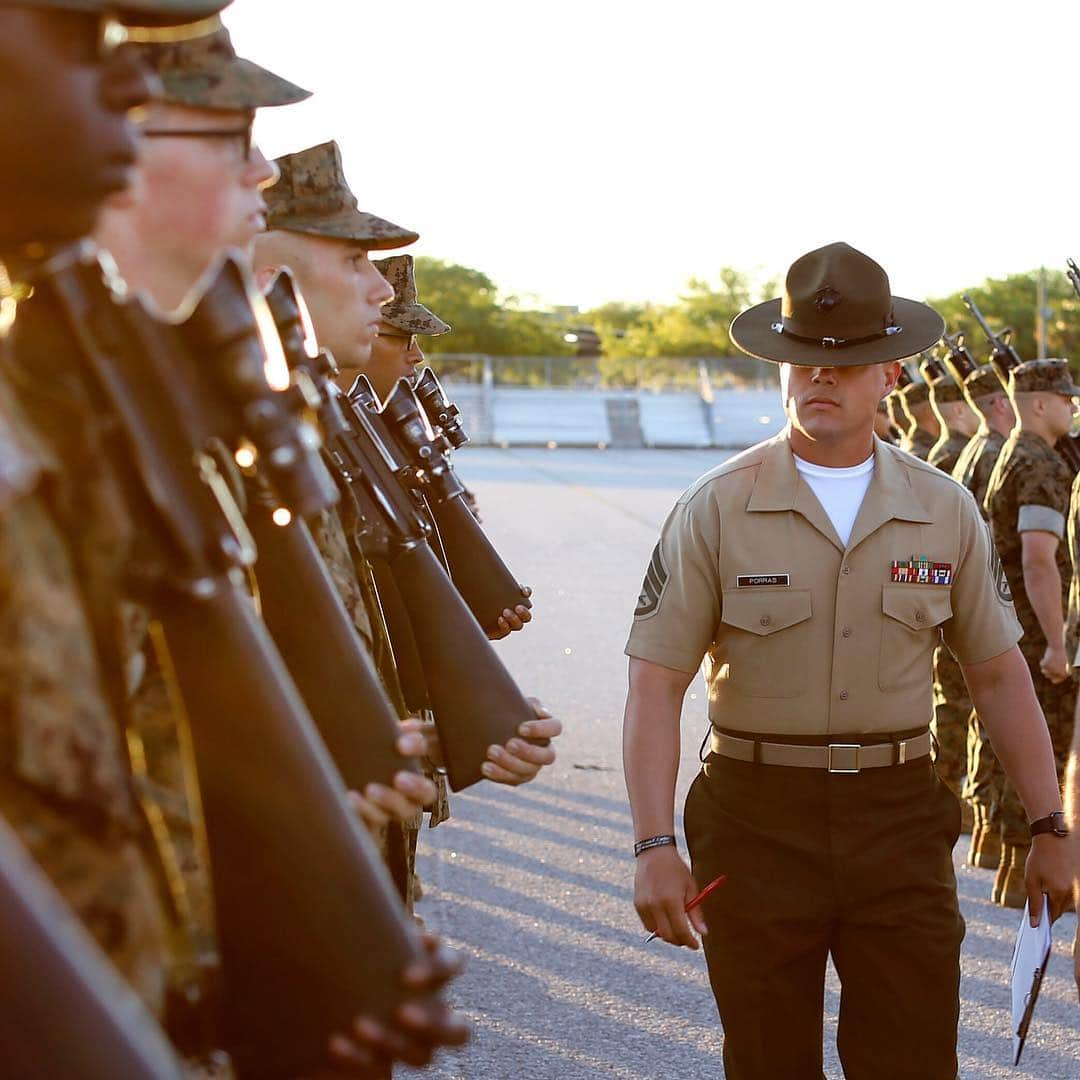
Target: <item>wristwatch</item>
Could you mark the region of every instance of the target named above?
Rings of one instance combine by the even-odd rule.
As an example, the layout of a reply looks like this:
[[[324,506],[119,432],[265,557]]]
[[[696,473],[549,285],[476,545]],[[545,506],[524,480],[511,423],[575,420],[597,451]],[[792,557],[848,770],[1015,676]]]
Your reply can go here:
[[[1029,824],[1029,829],[1032,837],[1045,833],[1050,833],[1058,837],[1068,837],[1069,829],[1066,823],[1064,811],[1056,811]]]

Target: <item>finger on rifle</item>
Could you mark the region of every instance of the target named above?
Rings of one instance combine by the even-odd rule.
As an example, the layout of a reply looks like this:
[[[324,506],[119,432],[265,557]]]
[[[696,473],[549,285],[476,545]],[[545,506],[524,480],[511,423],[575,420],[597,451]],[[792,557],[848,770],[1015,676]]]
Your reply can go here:
[[[552,718],[552,714],[542,702],[538,698],[530,696],[526,699],[533,709],[534,714],[538,720],[548,719]]]
[[[516,738],[511,738],[506,747],[507,751],[514,757],[540,767],[551,765],[555,760],[557,752],[548,745],[534,743]]]
[[[518,728],[518,734],[524,738],[535,739],[549,739],[557,737],[562,733],[563,727],[560,720],[549,714],[541,719],[524,721]]]
[[[395,1018],[401,1029],[435,1045],[461,1045],[468,1040],[471,1030],[466,1022],[443,1003],[436,1000],[421,1002],[413,1000],[407,1002],[400,1007]]]
[[[513,774],[520,777],[530,778],[535,775],[540,766],[525,759],[524,755],[513,752],[502,746],[489,747],[488,756],[491,761]],[[544,748],[536,746],[535,750],[544,750]]]
[[[496,629],[488,631],[487,636],[489,640],[494,641],[502,640],[510,634],[510,628],[501,616]]]
[[[348,795],[350,807],[360,818],[363,823],[370,831],[374,831],[388,824],[390,819],[381,809],[358,792],[349,790]]]
[[[426,806],[436,798],[437,792],[434,782],[427,777],[416,773],[402,770],[395,774],[394,781],[394,788],[414,804],[420,806]]]
[[[364,790],[365,799],[393,818],[403,822],[411,818],[416,813],[417,805],[410,799],[393,788],[377,783],[369,783]]]
[[[343,1035],[332,1035],[328,1044],[328,1056],[336,1065],[356,1071],[362,1071],[361,1076],[371,1071],[377,1063],[375,1055],[367,1048],[359,1045]]]
[[[481,770],[485,778],[494,782],[513,786],[517,786],[531,780],[534,774],[524,776],[511,772],[491,761],[486,761],[481,765]]]
[[[521,593],[526,599],[531,598],[533,592],[532,588],[528,586],[522,585],[521,588]]]
[[[522,605],[515,608],[515,612],[522,624],[532,621],[532,613],[530,609]]]
[[[399,755],[403,757],[416,759],[424,756],[427,748],[427,741],[423,733],[418,730],[409,730],[398,735],[395,742],[395,747]]]
[[[523,625],[523,621],[513,609],[505,609],[499,621],[500,626],[506,626],[511,631],[517,631],[522,629]]]
[[[408,966],[402,974],[402,984],[408,989],[417,992],[431,992],[440,988],[458,975],[464,967],[464,959],[462,955],[451,949],[433,935],[424,935],[423,944],[426,954],[424,958]]]

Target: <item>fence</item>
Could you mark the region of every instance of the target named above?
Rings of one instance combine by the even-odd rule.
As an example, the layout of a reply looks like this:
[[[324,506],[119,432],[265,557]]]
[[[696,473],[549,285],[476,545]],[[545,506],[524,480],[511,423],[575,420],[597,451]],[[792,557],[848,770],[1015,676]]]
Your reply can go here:
[[[514,358],[437,355],[431,360],[463,416],[463,422],[474,443],[508,446],[555,446],[737,448],[749,446],[780,431],[785,422],[776,385],[736,387],[725,378],[724,359],[669,361],[663,379],[632,387],[606,386],[596,361],[588,358]],[[642,361],[642,370],[657,371],[655,361]]]

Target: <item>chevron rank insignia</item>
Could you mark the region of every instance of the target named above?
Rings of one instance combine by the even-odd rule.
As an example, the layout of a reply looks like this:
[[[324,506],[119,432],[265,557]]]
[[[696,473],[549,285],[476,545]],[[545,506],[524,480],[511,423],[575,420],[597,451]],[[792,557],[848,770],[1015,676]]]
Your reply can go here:
[[[891,562],[891,581],[895,583],[923,584],[945,586],[952,585],[953,569],[951,564],[932,562],[924,555],[912,555],[909,560],[899,560]]]
[[[664,587],[668,579],[668,571],[659,541],[655,547],[647,570],[635,612],[635,618],[641,618],[649,616],[657,610]]]

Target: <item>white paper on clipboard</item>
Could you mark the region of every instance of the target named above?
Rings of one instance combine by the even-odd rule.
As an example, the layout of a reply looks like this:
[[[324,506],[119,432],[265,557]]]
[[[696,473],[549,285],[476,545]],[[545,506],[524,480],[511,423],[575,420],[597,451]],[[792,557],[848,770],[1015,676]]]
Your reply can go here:
[[[1037,998],[1050,956],[1052,936],[1048,897],[1044,895],[1040,921],[1037,927],[1031,927],[1028,907],[1026,903],[1017,936],[1011,967],[1013,1066],[1017,1065],[1023,1050]]]

